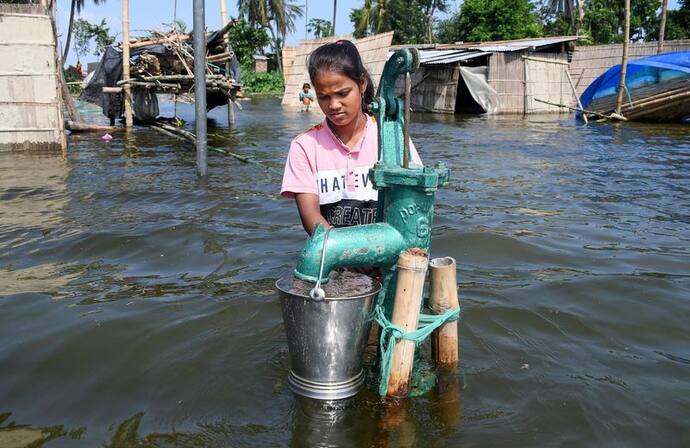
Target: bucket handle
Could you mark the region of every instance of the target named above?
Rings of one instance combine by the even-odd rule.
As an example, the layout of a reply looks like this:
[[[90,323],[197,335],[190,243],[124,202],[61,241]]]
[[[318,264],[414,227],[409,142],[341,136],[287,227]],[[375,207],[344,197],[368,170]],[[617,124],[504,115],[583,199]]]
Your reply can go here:
[[[325,232],[321,256],[319,273],[317,281],[315,287],[311,289],[309,294],[312,300],[319,302],[325,299],[325,291],[321,287],[321,280],[322,278],[325,259],[326,250],[326,246],[331,228],[327,228]]]

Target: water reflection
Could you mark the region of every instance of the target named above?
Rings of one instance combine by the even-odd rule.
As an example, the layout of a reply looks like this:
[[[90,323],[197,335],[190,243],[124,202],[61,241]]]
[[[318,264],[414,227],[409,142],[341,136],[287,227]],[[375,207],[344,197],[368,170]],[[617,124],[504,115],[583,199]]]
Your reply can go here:
[[[65,214],[70,202],[67,180],[71,172],[70,164],[60,156],[50,155],[16,154],[0,154],[0,245],[4,247],[0,251],[0,256],[5,254],[10,255],[13,248],[38,244],[52,239],[51,233],[61,228],[67,220]],[[24,259],[14,259],[9,263],[0,265],[0,283],[4,294],[53,290],[62,288],[75,278],[74,272],[61,275],[63,271],[60,265],[54,262],[34,264]]]
[[[0,154],[0,403],[34,425],[20,428],[29,439],[49,425],[89,429],[78,441],[64,436],[48,446],[165,446],[170,447],[301,446],[534,446],[677,445],[687,430],[688,384],[689,247],[690,127],[625,123],[581,125],[568,118],[469,117],[414,115],[411,133],[425,162],[446,161],[454,174],[450,185],[439,191],[433,233],[433,256],[455,256],[463,299],[462,335],[464,376],[459,385],[456,374],[427,394],[393,407],[385,404],[369,389],[341,410],[296,398],[283,384],[288,370],[285,336],[273,280],[292,268],[305,239],[293,202],[279,199],[280,175],[217,154],[209,155],[209,183],[198,184],[192,147],[148,130],[119,134],[107,145],[96,135],[71,136],[68,159]],[[320,119],[315,115],[281,110],[277,100],[250,100],[226,138],[224,107],[214,110],[213,144],[246,154],[280,171],[291,139]],[[191,124],[193,107],[178,108]]]
[[[0,447],[5,448],[40,448],[46,446],[47,443],[58,439],[79,440],[87,432],[85,427],[70,430],[61,425],[50,426],[46,427],[36,427],[32,425],[17,423],[11,419],[12,413],[8,412],[0,414]]]

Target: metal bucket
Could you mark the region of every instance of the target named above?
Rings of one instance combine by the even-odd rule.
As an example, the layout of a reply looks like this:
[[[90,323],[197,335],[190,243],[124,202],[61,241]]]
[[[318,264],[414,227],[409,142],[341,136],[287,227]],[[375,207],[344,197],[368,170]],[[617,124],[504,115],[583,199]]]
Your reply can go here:
[[[329,282],[323,286],[326,294],[325,300],[317,301],[308,296],[314,284],[296,279],[291,275],[284,276],[275,283],[280,293],[282,313],[287,335],[291,366],[288,381],[289,388],[297,394],[321,400],[336,400],[353,396],[364,386],[365,376],[362,366],[371,324],[371,310],[381,286],[379,282],[365,275],[349,272],[331,273]]]

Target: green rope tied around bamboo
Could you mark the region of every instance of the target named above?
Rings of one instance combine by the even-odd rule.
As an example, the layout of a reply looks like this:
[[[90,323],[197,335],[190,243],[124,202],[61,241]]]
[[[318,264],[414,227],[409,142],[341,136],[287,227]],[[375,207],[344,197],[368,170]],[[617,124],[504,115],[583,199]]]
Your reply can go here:
[[[403,339],[407,340],[414,341],[417,347],[435,330],[447,322],[459,320],[461,312],[459,307],[438,315],[420,314],[418,328],[413,331],[405,333],[402,328],[391,323],[385,315],[383,308],[380,304],[376,304],[374,316],[381,329],[380,342],[380,375],[379,392],[380,396],[385,396],[387,393],[390,375],[392,358],[396,342]]]

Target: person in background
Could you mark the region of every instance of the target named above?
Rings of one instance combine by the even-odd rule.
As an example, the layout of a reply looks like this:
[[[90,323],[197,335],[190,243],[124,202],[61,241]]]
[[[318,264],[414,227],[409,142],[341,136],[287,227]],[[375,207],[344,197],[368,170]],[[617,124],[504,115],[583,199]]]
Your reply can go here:
[[[302,111],[309,111],[311,104],[315,98],[314,93],[310,91],[311,87],[310,83],[304,83],[302,89],[302,90],[299,94],[299,99],[302,106]]]
[[[340,40],[317,48],[309,58],[308,71],[315,89],[317,102],[326,117],[323,121],[295,138],[292,142],[287,157],[281,190],[282,196],[294,199],[305,231],[310,235],[319,223],[329,228],[368,224],[376,222],[378,194],[369,176],[369,171],[378,160],[378,132],[376,120],[367,109],[374,98],[374,86],[355,45],[348,40]],[[419,166],[423,165],[414,146],[410,141],[411,162]]]

